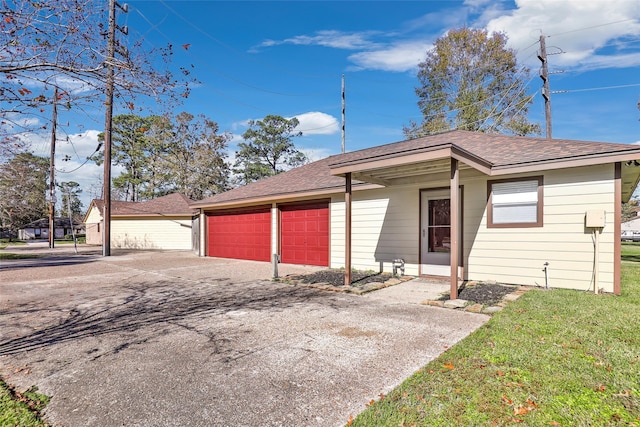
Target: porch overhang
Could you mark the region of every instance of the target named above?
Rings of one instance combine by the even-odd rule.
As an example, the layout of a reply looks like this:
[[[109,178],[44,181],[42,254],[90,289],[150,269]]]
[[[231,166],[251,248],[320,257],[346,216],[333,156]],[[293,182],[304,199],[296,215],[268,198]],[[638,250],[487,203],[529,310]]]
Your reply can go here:
[[[431,147],[422,149],[370,157],[356,160],[339,162],[330,165],[331,174],[337,176],[345,176],[350,172],[352,179],[384,186],[401,185],[419,181],[439,179],[449,179],[451,160],[459,161],[459,170],[474,170],[490,176],[492,165],[486,161],[453,145],[449,144],[445,146]]]
[[[461,151],[451,147],[441,149],[381,158],[375,158],[362,162],[346,162],[332,166],[332,174],[345,177],[345,269],[344,284],[348,286],[351,282],[351,256],[352,238],[351,234],[352,214],[352,179],[384,186],[400,185],[415,182],[436,181],[448,181],[450,190],[451,221],[450,280],[450,299],[457,299],[459,279],[458,275],[459,255],[460,211],[460,169],[474,169],[486,174],[490,173],[490,165]],[[461,164],[459,157],[465,162]]]
[[[454,144],[441,144],[439,145],[378,155],[374,154],[354,159],[336,162],[330,165],[331,175],[344,177],[346,173],[351,173],[352,179],[376,185],[389,186],[407,184],[428,180],[448,179],[450,160],[458,160],[460,174],[476,171],[485,175],[495,177],[513,174],[536,173],[549,170],[617,163],[621,164],[622,201],[627,202],[640,182],[640,162],[638,148],[624,152],[602,153],[564,156],[533,161],[525,158],[521,161],[502,164],[495,164]]]

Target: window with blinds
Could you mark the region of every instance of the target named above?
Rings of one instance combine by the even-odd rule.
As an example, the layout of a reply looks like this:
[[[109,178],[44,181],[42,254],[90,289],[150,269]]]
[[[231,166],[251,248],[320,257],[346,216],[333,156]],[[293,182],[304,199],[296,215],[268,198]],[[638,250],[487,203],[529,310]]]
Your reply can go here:
[[[512,180],[488,181],[489,204],[488,227],[542,227],[542,177],[534,177],[524,179]]]

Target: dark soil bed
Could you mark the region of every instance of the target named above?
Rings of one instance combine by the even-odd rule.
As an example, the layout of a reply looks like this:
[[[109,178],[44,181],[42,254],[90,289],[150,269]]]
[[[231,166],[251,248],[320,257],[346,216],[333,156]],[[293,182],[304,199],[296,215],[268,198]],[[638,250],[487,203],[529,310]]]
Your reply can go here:
[[[470,284],[464,284],[460,289],[458,293],[458,298],[487,306],[495,305],[500,302],[504,296],[514,291],[516,287],[492,283],[474,283]],[[307,284],[327,284],[338,287],[344,286],[344,271],[340,270],[323,270],[311,274],[292,276],[291,279]],[[384,282],[392,277],[390,273],[381,273],[358,271],[353,271],[351,286],[358,287],[373,282]],[[439,300],[449,300],[449,294],[445,294]]]
[[[323,270],[312,274],[296,276],[295,279],[300,280],[305,283],[310,284],[326,283],[335,286],[344,286],[344,271],[338,270]],[[351,282],[352,286],[362,285],[373,282],[384,282],[392,277],[392,275],[388,273],[381,273],[357,271],[353,271],[351,277]]]
[[[458,298],[488,306],[495,305],[501,301],[504,296],[514,291],[516,287],[492,283],[478,283],[471,285],[466,284],[458,291]],[[449,293],[441,298],[441,300],[449,300]]]

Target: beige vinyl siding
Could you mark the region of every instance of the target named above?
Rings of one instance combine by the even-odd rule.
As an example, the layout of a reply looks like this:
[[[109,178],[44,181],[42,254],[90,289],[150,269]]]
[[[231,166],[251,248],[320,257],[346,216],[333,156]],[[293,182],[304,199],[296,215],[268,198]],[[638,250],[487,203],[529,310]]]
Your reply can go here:
[[[111,227],[111,241],[112,247],[118,248],[139,249],[158,249],[191,250],[191,217],[165,217],[159,218],[145,217],[139,218],[135,218],[112,218]]]
[[[97,207],[93,206],[88,214],[87,219],[85,223],[86,231],[86,243],[92,245],[102,245],[102,216]]]
[[[483,175],[469,176],[460,182],[463,187],[463,256],[465,279],[490,281],[535,286],[545,286],[544,263],[548,262],[548,282],[550,287],[570,288],[588,290],[593,288],[594,252],[593,232],[585,227],[585,212],[592,210],[604,210],[606,214],[606,225],[599,237],[599,287],[608,292],[613,292],[614,247],[618,237],[614,235],[614,165],[599,165],[538,173],[516,175],[512,177],[543,176],[544,196],[543,226],[530,228],[487,228],[487,177]],[[417,275],[419,258],[419,202],[421,189],[448,187],[448,182],[423,182],[425,183],[354,192],[352,206],[352,268],[377,270],[391,271],[393,258],[403,258],[406,262],[406,274]],[[331,207],[331,268],[344,267],[345,222],[344,194],[332,196]]]
[[[406,263],[405,274],[418,275],[419,221],[419,187],[415,186],[399,187],[354,192],[352,204],[352,267],[358,269],[391,272],[393,259],[403,258]],[[345,234],[344,222],[345,216],[344,195],[332,197],[331,214],[331,266],[335,268],[344,267],[345,254],[344,250]]]
[[[495,280],[501,282],[545,287],[544,263],[548,262],[548,282],[551,287],[571,288],[588,290],[593,288],[594,247],[592,231],[585,227],[585,213],[590,210],[604,210],[606,214],[606,225],[599,237],[600,242],[599,263],[599,287],[608,292],[613,292],[613,256],[615,240],[614,231],[614,165],[599,165],[601,166],[575,168],[544,173],[544,206],[543,227],[492,229],[486,228],[486,179],[478,179],[465,183],[465,229],[464,238],[467,278],[473,280]]]

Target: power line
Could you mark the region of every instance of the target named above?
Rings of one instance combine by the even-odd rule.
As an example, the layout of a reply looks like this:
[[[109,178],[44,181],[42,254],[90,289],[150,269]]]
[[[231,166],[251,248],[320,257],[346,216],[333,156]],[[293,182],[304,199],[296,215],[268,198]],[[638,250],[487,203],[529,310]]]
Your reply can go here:
[[[589,88],[579,89],[554,91],[553,93],[568,93],[581,92],[592,91],[603,90],[616,89],[632,87],[636,87],[640,86],[640,83],[635,83],[633,84],[621,85],[601,87]]]
[[[289,69],[284,69],[265,62],[259,61],[234,48],[218,39],[194,24],[192,21],[187,19],[176,11],[176,10],[169,6],[166,1],[160,0],[161,3],[172,13],[181,20],[194,29],[221,46],[235,53],[240,56],[247,58],[251,61],[275,70],[279,72],[313,79],[328,78],[334,78],[335,74],[320,75],[314,76],[293,72]]]
[[[255,90],[263,92],[282,96],[293,97],[303,97],[325,94],[328,92],[308,93],[286,93],[263,88],[246,82],[221,71],[218,69],[209,65],[208,63],[204,63],[204,66],[224,78]],[[154,27],[155,31],[165,38],[168,42],[174,44],[176,41],[171,40],[167,35],[155,26]],[[136,9],[136,12],[150,25],[152,25],[148,19],[140,10]],[[198,59],[188,50],[187,50],[186,54],[193,59]]]
[[[576,29],[558,33],[552,35],[546,36],[549,37],[553,37],[572,33],[587,30],[606,26],[611,25],[632,21],[636,21],[636,19],[634,18],[630,18],[628,19],[627,19],[601,24]]]

